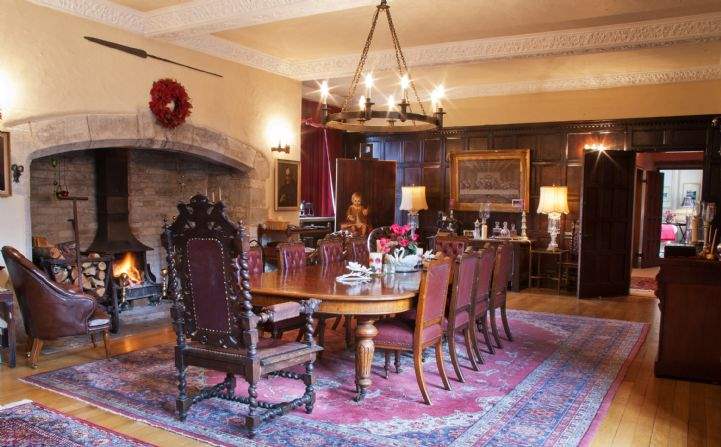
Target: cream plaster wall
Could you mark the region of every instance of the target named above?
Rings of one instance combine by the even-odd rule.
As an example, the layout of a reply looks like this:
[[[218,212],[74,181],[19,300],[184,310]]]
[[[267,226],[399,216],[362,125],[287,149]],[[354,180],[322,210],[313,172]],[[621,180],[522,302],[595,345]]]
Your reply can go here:
[[[60,13],[20,0],[2,0],[0,19],[3,28],[0,37],[0,103],[3,115],[0,130],[11,130],[11,140],[18,138],[24,122],[44,117],[74,114],[111,113],[141,114],[146,112],[150,88],[154,80],[166,77],[177,79],[188,89],[194,108],[189,122],[195,125],[214,129],[263,151],[272,166],[274,156],[268,148],[278,140],[279,132],[291,147],[291,154],[284,158],[299,159],[299,133],[301,86],[297,81],[152,40],[80,18]],[[0,198],[0,245],[10,244],[28,250],[30,237],[28,171],[27,155],[13,150],[12,161],[27,163],[22,183],[13,186],[13,195],[9,198]],[[90,43],[82,38],[87,35],[145,49],[150,53],[222,74],[222,79],[151,59],[142,59]],[[272,174],[266,182],[266,201],[270,216],[276,215],[272,210]],[[297,220],[297,213],[277,213],[284,220]]]
[[[603,89],[593,90],[553,92],[523,95],[501,96],[446,100],[444,106],[448,113],[444,122],[445,126],[456,126],[585,120],[688,115],[721,113],[721,81],[706,81],[684,83]]]

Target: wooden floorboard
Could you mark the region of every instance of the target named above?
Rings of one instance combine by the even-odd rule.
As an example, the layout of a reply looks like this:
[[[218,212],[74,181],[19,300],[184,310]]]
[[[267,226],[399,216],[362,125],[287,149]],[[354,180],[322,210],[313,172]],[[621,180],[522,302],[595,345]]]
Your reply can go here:
[[[592,442],[592,446],[721,446],[721,386],[654,378],[653,365],[658,344],[659,313],[656,299],[632,296],[612,299],[578,300],[573,297],[555,295],[551,292],[536,290],[509,295],[509,306],[515,309],[645,322],[650,324],[649,333],[621,383],[605,417],[602,421]],[[0,365],[0,405],[23,399],[30,399],[100,425],[161,446],[180,446],[203,445],[197,441],[104,411],[74,399],[19,382],[17,378],[39,372],[53,370],[102,358],[103,352],[101,347],[41,358],[38,370],[32,370],[24,365],[24,358],[19,359],[20,365],[14,370]],[[174,333],[167,327],[150,332],[112,341],[112,352],[118,354],[174,341]]]

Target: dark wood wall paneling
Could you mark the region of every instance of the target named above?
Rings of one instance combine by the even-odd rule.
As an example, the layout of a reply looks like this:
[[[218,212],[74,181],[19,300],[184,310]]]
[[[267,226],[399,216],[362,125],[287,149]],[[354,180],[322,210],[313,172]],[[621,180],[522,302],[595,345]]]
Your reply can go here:
[[[434,225],[439,209],[447,212],[450,189],[449,154],[458,151],[506,149],[531,149],[531,197],[528,218],[529,237],[538,240],[540,244],[547,243],[546,216],[536,214],[540,185],[568,185],[570,214],[564,217],[562,225],[565,230],[571,221],[580,219],[580,209],[583,178],[584,148],[585,144],[600,143],[613,150],[666,151],[700,150],[706,153],[704,169],[704,200],[721,202],[721,161],[718,130],[711,127],[712,115],[699,116],[530,124],[459,127],[418,134],[362,135],[347,134],[345,140],[345,153],[350,159],[356,155],[360,144],[372,144],[375,158],[397,161],[397,182],[396,201],[399,206],[401,185],[426,185],[429,210],[421,213],[420,225],[425,236],[434,233]],[[491,222],[515,222],[520,230],[520,216],[516,214],[492,213]],[[471,229],[478,213],[459,211],[458,216],[463,222],[466,229]],[[402,212],[401,222],[407,218]]]

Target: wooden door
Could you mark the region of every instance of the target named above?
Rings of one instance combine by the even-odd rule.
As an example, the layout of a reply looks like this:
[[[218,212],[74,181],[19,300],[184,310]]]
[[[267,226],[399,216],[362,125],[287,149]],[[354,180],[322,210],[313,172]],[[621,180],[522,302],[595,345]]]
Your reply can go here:
[[[663,174],[657,171],[645,171],[645,191],[642,228],[642,250],[640,266],[644,268],[658,266],[660,265],[660,256],[659,258],[662,212]]]
[[[578,294],[581,298],[626,295],[629,290],[632,242],[635,162],[635,153],[624,151],[596,151],[585,154],[581,222],[582,235],[580,249],[579,283]]]

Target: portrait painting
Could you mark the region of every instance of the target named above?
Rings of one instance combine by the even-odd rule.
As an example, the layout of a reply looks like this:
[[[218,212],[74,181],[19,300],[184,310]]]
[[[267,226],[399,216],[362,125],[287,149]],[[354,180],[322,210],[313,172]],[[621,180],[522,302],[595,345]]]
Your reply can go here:
[[[274,189],[275,205],[274,209],[277,211],[290,211],[299,209],[300,191],[300,161],[275,159],[275,176]]]
[[[11,182],[10,141],[8,132],[0,132],[0,197],[11,196]]]
[[[491,211],[504,212],[520,212],[519,203],[523,203],[523,210],[528,212],[530,172],[530,151],[526,149],[475,151],[456,152],[451,155],[451,197],[455,204],[455,209],[463,211],[478,211],[485,203],[490,203]]]

